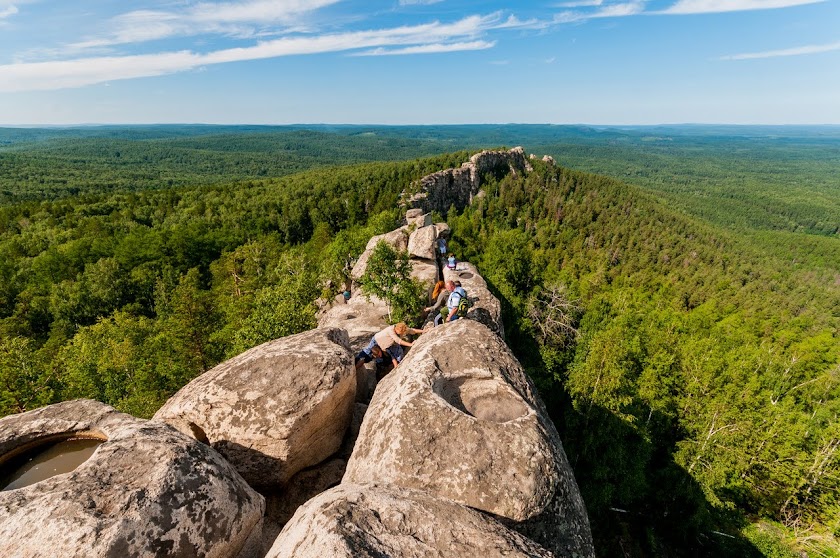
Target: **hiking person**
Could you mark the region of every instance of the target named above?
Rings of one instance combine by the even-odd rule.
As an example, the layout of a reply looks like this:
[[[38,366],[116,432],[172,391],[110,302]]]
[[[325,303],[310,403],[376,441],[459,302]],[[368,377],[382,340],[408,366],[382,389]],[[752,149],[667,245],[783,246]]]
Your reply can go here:
[[[447,239],[441,236],[437,238],[438,252],[439,258],[442,263],[446,258],[448,248],[447,245]]]
[[[447,268],[454,271],[457,267],[457,261],[453,253],[449,253],[447,260]]]
[[[424,310],[427,314],[435,312],[442,308],[448,299],[448,298],[451,293],[446,287],[444,281],[438,281],[432,293],[431,300],[435,303],[431,306],[424,308]],[[435,319],[435,325],[439,325],[440,321],[437,316]]]
[[[466,291],[461,286],[459,281],[449,281],[445,284],[451,293],[447,301],[447,307],[448,313],[443,321],[450,322],[465,316],[470,304]]]
[[[410,347],[413,343],[405,340],[401,337],[409,333],[414,334],[422,334],[424,330],[417,329],[408,327],[404,322],[399,322],[398,324],[387,327],[374,335],[373,340],[383,351],[383,359],[387,355],[391,357],[393,367],[396,368],[401,361],[404,355],[403,347]]]
[[[357,354],[355,358],[355,367],[357,371],[363,367],[366,363],[370,362],[375,359],[378,365],[383,360],[383,353],[380,347],[376,344],[375,339],[372,338],[368,345]]]

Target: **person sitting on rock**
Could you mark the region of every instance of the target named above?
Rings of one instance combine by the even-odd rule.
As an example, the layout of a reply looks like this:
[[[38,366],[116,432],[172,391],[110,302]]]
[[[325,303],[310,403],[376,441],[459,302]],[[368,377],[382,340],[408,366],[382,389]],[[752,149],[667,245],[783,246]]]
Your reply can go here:
[[[427,314],[436,312],[443,307],[451,293],[446,287],[445,281],[438,281],[433,290],[431,298],[434,304],[423,309]],[[439,313],[435,318],[435,325],[440,325]]]
[[[457,267],[457,261],[453,253],[449,253],[447,260],[447,268],[454,271]]]
[[[356,355],[355,360],[355,366],[357,371],[363,367],[366,364],[374,360],[379,364],[383,359],[383,352],[380,347],[376,344],[375,339],[372,338],[369,344]]]
[[[447,287],[451,293],[447,301],[447,307],[448,313],[444,321],[449,322],[454,321],[460,318],[458,310],[462,299],[467,299],[467,294],[461,285],[459,281],[447,281]]]
[[[409,333],[414,334],[422,334],[424,330],[417,329],[408,327],[403,321],[397,324],[386,328],[375,334],[373,340],[382,350],[386,354],[391,357],[393,367],[396,368],[401,361],[404,355],[403,346],[408,347],[412,346],[412,342],[404,340],[402,336]]]

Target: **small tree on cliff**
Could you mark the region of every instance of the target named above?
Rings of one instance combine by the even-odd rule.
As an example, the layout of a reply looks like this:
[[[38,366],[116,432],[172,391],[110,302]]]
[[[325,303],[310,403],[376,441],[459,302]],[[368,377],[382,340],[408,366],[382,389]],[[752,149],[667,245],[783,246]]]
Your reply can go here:
[[[376,296],[386,301],[389,313],[389,322],[403,321],[412,322],[420,313],[424,305],[424,286],[411,277],[412,265],[407,252],[397,250],[385,242],[381,240],[373,250],[368,260],[366,271],[359,280],[363,292],[369,296]]]

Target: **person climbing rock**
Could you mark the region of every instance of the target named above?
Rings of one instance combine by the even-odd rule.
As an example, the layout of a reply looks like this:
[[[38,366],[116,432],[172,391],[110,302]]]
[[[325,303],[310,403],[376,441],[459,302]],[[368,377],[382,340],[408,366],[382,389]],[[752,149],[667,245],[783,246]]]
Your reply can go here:
[[[447,301],[448,314],[445,319],[446,322],[454,321],[465,316],[470,303],[465,290],[461,285],[459,281],[448,281],[447,286],[451,293]]]
[[[405,334],[422,334],[424,330],[417,329],[408,327],[403,321],[397,324],[386,328],[374,335],[373,341],[381,348],[383,352],[390,356],[392,361],[393,367],[396,368],[401,361],[404,355],[403,347],[410,347],[413,343],[402,338]]]
[[[383,352],[380,347],[376,344],[375,339],[371,339],[370,343],[355,356],[355,366],[357,371],[367,363],[368,363],[374,360],[379,364],[383,359]]]
[[[445,281],[438,281],[433,291],[431,298],[434,304],[423,309],[427,314],[436,312],[444,306],[451,293],[446,287]],[[440,324],[440,314],[435,315],[434,325],[436,326]]]

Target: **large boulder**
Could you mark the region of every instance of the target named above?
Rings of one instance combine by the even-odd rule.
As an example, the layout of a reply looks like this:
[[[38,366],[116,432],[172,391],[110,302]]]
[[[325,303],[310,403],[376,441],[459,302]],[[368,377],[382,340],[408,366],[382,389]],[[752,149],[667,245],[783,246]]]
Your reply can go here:
[[[414,226],[416,228],[424,227],[432,224],[431,215],[430,213],[425,213],[420,209],[409,209],[406,213],[406,223],[408,227]]]
[[[451,229],[447,223],[435,223],[434,225],[437,231],[438,238],[439,237],[449,238],[451,235]]]
[[[319,328],[332,327],[345,329],[348,333],[351,352],[355,355],[363,348],[367,346],[374,334],[388,326],[387,318],[388,314],[387,303],[376,297],[367,297],[363,295],[355,295],[345,304],[340,304],[332,307],[319,318]],[[366,402],[370,400],[376,385],[375,363],[371,362],[357,371],[357,382],[356,397],[357,401]]]
[[[429,260],[436,260],[436,251],[437,229],[434,225],[429,225],[417,229],[409,235],[408,248],[409,255],[413,258],[417,258]]]
[[[409,236],[408,227],[405,226],[389,232],[371,237],[366,246],[366,250],[372,250],[380,241],[384,241],[398,251],[404,251],[407,249]]]
[[[283,530],[267,554],[267,558],[378,557],[395,557],[408,558],[481,556],[485,558],[552,557],[545,549],[487,516],[449,501],[435,498],[417,491],[395,488],[340,485],[311,500],[299,509]]]
[[[402,227],[385,234],[373,236],[368,242],[366,248],[356,261],[351,271],[351,278],[354,283],[358,283],[358,281],[365,273],[369,259],[376,245],[381,241],[383,241],[390,245],[398,251],[406,251],[408,247],[408,231],[407,227]]]
[[[363,294],[356,294],[345,304],[337,304],[322,314],[318,321],[318,328],[338,328],[346,330],[348,334],[350,350],[355,353],[366,346],[374,334],[387,326],[388,308],[384,301],[374,296],[368,298]]]
[[[434,286],[438,280],[439,273],[437,264],[434,260],[412,259],[411,262],[412,268],[411,273],[411,277],[417,280],[427,288],[428,294],[432,292]]]
[[[294,475],[283,489],[264,494],[266,501],[266,512],[263,528],[262,551],[261,556],[265,555],[274,543],[284,525],[288,522],[299,507],[312,498],[339,484],[343,475],[346,465],[346,459],[332,458],[323,463],[301,471]]]
[[[458,262],[455,270],[444,267],[443,273],[445,281],[460,281],[462,286],[466,291],[472,305],[467,315],[468,318],[479,322],[487,326],[501,337],[504,338],[504,328],[501,313],[501,305],[499,301],[489,290],[486,282],[478,272],[475,266],[467,262]]]
[[[79,399],[0,419],[0,454],[4,467],[12,466],[9,458],[18,452],[38,451],[53,443],[75,437],[103,440],[88,459],[72,470],[24,487],[0,491],[0,557],[178,556],[237,557],[257,552],[264,508],[264,498],[251,489],[233,467],[211,448],[162,424],[134,418],[96,401]]]
[[[334,328],[322,328],[265,343],[221,364],[192,381],[179,391],[155,414],[154,419],[172,424],[181,431],[202,437],[230,461],[252,486],[265,487],[280,485],[301,469],[321,462],[337,450],[352,417],[356,387],[356,376],[347,332]]]
[[[342,482],[356,484],[378,484],[417,489],[499,516],[559,556],[594,556],[586,511],[557,432],[527,375],[502,340],[488,328],[473,320],[458,320],[421,335],[397,370],[382,379],[371,402]]]

